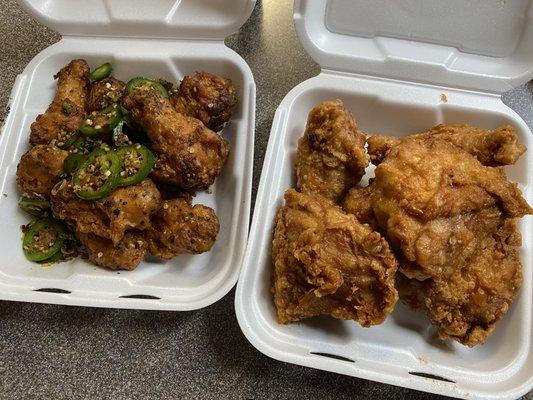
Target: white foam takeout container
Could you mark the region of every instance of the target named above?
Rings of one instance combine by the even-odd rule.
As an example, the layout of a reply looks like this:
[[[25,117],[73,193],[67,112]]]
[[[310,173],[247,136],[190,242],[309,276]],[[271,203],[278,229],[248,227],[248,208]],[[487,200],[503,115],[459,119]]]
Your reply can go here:
[[[528,126],[501,101],[501,93],[533,78],[533,0],[496,1],[478,0],[461,1],[419,0],[296,0],[294,4],[294,20],[299,37],[307,51],[322,67],[321,73],[297,86],[284,98],[276,112],[264,163],[247,249],[237,288],[236,309],[240,326],[251,343],[262,352],[278,360],[424,391],[462,398],[503,399],[516,398],[532,389],[533,383],[533,355],[531,351],[532,307],[532,217],[525,217],[520,223],[523,239],[521,258],[523,265],[524,281],[519,297],[485,344],[471,349],[452,341],[442,342],[434,337],[435,330],[423,314],[413,312],[399,302],[391,316],[380,326],[364,328],[353,322],[324,317],[310,319],[290,325],[277,325],[270,286],[272,266],[270,256],[274,217],[283,200],[283,191],[295,185],[294,166],[297,141],[304,131],[307,115],[314,105],[329,99],[342,99],[362,130],[400,136],[425,130],[439,123],[468,123],[488,129],[509,123],[515,127],[520,141],[530,149],[515,165],[506,168],[510,179],[519,183],[529,203],[533,205],[533,140]],[[374,173],[369,168],[365,181]]]
[[[66,0],[43,1],[37,0],[20,0],[21,5],[41,22],[62,34],[62,39],[37,55],[17,78],[10,99],[10,111],[0,137],[0,299],[89,306],[168,310],[191,310],[207,306],[224,296],[236,283],[247,240],[252,178],[255,104],[255,83],[250,69],[242,58],[224,45],[224,38],[242,25],[252,12],[256,0],[202,0],[172,0],[152,2],[125,0],[97,0],[81,2]],[[214,208],[220,220],[220,231],[212,251],[196,256],[181,255],[166,262],[147,260],[132,272],[116,272],[97,267],[83,260],[78,259],[47,268],[27,261],[22,254],[20,226],[31,219],[17,208],[16,168],[22,154],[29,149],[29,129],[36,116],[45,111],[55,94],[56,86],[53,75],[73,58],[85,58],[93,68],[109,60],[114,66],[113,75],[125,81],[136,76],[161,77],[176,83],[185,75],[204,70],[231,78],[237,89],[239,101],[229,125],[221,132],[230,143],[230,156],[222,173],[211,188],[212,193],[200,192],[193,201]]]

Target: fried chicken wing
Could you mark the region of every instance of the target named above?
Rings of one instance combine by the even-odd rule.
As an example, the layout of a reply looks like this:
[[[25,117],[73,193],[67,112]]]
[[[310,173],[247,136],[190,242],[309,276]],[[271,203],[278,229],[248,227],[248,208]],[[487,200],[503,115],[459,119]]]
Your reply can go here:
[[[519,254],[521,239],[515,219],[501,218],[497,228],[490,234],[483,238],[476,252],[471,254],[454,273],[440,275],[422,282],[415,279],[409,279],[401,274],[398,275],[398,286],[401,299],[413,308],[423,310],[438,328],[438,334],[441,339],[451,338],[471,347],[484,342],[494,329],[496,323],[501,319],[515,299],[522,282],[522,275]]]
[[[22,156],[17,168],[17,184],[20,193],[24,195],[41,195],[48,198],[53,187],[57,182],[61,174],[63,174],[63,164],[65,159],[69,153],[54,146],[42,145],[36,145]]]
[[[209,251],[214,244],[219,230],[219,221],[213,209],[199,204],[192,206],[187,201],[178,199],[164,201],[162,206],[158,213],[153,216],[151,228],[147,231],[147,235],[150,252],[154,255],[163,259],[169,259],[174,257],[179,254],[198,254]]]
[[[148,248],[147,243],[142,234],[137,231],[129,231],[115,244],[110,240],[91,233],[77,233],[76,235],[85,248],[89,261],[97,265],[114,270],[120,269],[123,270],[133,270],[141,263],[148,254]]]
[[[394,277],[397,267],[397,263],[385,240],[367,225],[360,224],[353,215],[347,214],[328,200],[320,196],[300,193],[291,188],[285,194],[286,204],[277,213],[272,252],[274,268],[273,286],[274,298],[279,322],[284,324],[323,314],[329,314],[335,318],[355,320],[363,326],[369,326],[381,323],[392,310],[398,296],[394,284]]]
[[[98,201],[88,201],[81,199],[76,195],[70,182],[63,181],[52,190],[51,201],[52,212],[60,219],[75,227],[75,231],[81,234],[93,234],[108,239],[113,243],[118,244],[127,230],[134,229],[143,230],[149,228],[151,215],[159,210],[161,203],[161,197],[154,183],[148,178],[138,184],[118,189],[108,196]]]
[[[235,89],[230,79],[225,78],[205,72],[199,72],[191,76],[185,76],[181,83],[178,91],[170,97],[172,104],[178,113],[199,119],[207,127],[216,132],[220,131],[231,118],[232,111],[237,102]]]
[[[135,119],[147,133],[152,143],[152,148],[161,155],[152,174],[153,179],[178,186],[184,189],[207,187],[211,185],[220,173],[227,159],[229,150],[227,141],[219,135],[207,128],[197,119],[178,113],[172,106],[169,100],[157,90],[135,90],[125,96],[123,106],[130,111]]]
[[[440,124],[425,132],[413,135],[407,136],[408,140],[416,139],[425,140],[431,138],[443,140],[448,142],[460,148],[476,157],[483,165],[490,166],[501,166],[514,164],[518,159],[526,150],[525,146],[517,143],[517,136],[513,127],[508,125],[494,130],[486,130],[464,124]],[[368,146],[368,150],[372,163],[377,165],[383,160],[390,149],[401,142],[403,139],[395,136],[375,135],[367,138]]]
[[[357,184],[363,175],[369,159],[365,149],[365,135],[357,129],[355,122],[352,116],[340,100],[325,102],[315,107],[309,114],[304,135],[298,142],[296,165],[297,184],[302,192],[318,194],[334,201],[338,200],[344,196],[347,190]]]
[[[89,66],[85,60],[78,59],[72,61],[58,72],[56,76],[58,80],[57,92],[53,101],[49,106],[45,113],[38,116],[31,126],[30,142],[32,145],[41,144],[48,144],[62,132],[73,132],[78,129],[81,121],[86,115],[86,105],[89,87]]]
[[[110,105],[118,102],[122,96],[125,88],[125,83],[113,77],[109,77],[92,83],[90,87],[87,104],[88,110],[89,112],[102,110]]]
[[[415,139],[406,139],[391,149],[382,163],[376,168],[371,201],[378,225],[385,231],[390,244],[404,256],[412,268],[406,270],[402,265],[401,270],[409,276],[423,279],[440,274],[443,269],[455,268],[453,263],[460,263],[473,252],[484,235],[493,231],[500,216],[519,217],[532,212],[515,183],[510,183],[500,169],[484,166],[470,154],[445,141],[431,138],[425,140]]]

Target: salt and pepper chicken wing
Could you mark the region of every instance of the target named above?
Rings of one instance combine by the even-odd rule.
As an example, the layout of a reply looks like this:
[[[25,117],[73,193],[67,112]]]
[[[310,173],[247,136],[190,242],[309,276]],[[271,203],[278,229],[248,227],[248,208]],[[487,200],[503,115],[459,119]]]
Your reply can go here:
[[[340,208],[322,196],[306,194],[290,189],[285,194],[286,203],[279,211],[276,218],[272,253],[274,268],[273,284],[274,300],[277,309],[278,321],[283,324],[327,313],[335,318],[355,320],[363,326],[369,326],[381,323],[392,310],[398,297],[394,284],[394,278],[397,267],[397,263],[385,240],[367,225],[360,224],[354,216],[343,212]]]
[[[237,102],[235,89],[230,79],[225,78],[205,72],[199,72],[191,76],[185,76],[180,85],[179,90],[170,97],[172,104],[178,113],[199,119],[208,128],[216,132],[221,130],[231,117],[233,109]]]
[[[63,164],[65,159],[69,153],[54,146],[44,145],[36,145],[23,155],[17,167],[17,183],[19,191],[22,195],[40,195],[46,198],[49,196],[52,189],[63,173]]]
[[[148,228],[151,215],[159,210],[161,203],[161,196],[154,183],[148,178],[138,184],[118,189],[105,198],[95,201],[82,200],[75,194],[72,184],[67,181],[62,181],[52,190],[51,201],[51,209],[57,217],[73,227],[78,234],[93,234],[108,239],[114,244],[118,244],[123,237],[126,231],[132,229],[143,230]]]
[[[102,110],[111,105],[118,102],[122,97],[125,87],[125,83],[113,77],[109,77],[92,83],[90,89],[88,97],[87,106],[89,112]]]
[[[199,204],[192,206],[187,201],[178,199],[164,201],[158,213],[153,216],[150,228],[147,232],[147,236],[150,252],[154,255],[163,259],[169,259],[179,254],[199,254],[210,250],[214,244],[219,230],[219,221],[213,209]]]
[[[313,193],[321,195],[334,201],[338,201],[343,195],[361,179],[369,160],[365,150],[365,135],[357,129],[354,119],[350,112],[346,109],[341,100],[325,102],[315,107],[309,114],[306,129],[303,137],[299,139],[296,162],[297,186],[305,193]]]
[[[228,143],[224,138],[207,128],[197,119],[178,113],[172,106],[168,98],[163,95],[160,91],[148,88],[143,88],[129,93],[124,97],[123,106],[130,111],[133,116],[146,132],[152,144],[152,148],[159,153],[160,157],[152,174],[153,179],[178,186],[183,189],[202,188],[210,186],[221,171],[228,156]]]
[[[31,145],[43,144],[47,144],[58,137],[62,132],[75,132],[78,128],[80,123],[87,114],[86,106],[89,87],[89,66],[85,60],[78,59],[72,61],[58,72],[56,76],[58,79],[57,91],[53,101],[49,106],[45,113],[38,116],[31,126],[30,141]]]
[[[514,164],[518,159],[526,150],[525,146],[517,143],[517,136],[513,127],[509,126],[503,126],[494,130],[486,130],[464,124],[440,124],[425,132],[408,136],[403,138],[393,136],[377,135],[370,136],[367,140],[368,144],[368,151],[373,164],[378,165],[385,157],[388,151],[403,140],[407,138],[410,140],[415,139],[425,140],[431,138],[443,140],[448,142],[460,148],[476,157],[483,165],[490,166],[501,166]]]
[[[91,233],[76,233],[77,237],[83,245],[86,251],[89,261],[96,265],[114,270],[118,269],[125,270],[133,270],[143,261],[148,254],[148,248],[147,243],[142,234],[134,229],[125,233],[118,243],[114,243],[110,240]]]

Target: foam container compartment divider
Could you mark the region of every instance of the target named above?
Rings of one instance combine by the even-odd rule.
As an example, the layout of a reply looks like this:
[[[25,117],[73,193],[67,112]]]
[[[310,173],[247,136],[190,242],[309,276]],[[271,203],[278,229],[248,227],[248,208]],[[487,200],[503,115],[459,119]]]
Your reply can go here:
[[[283,99],[275,114],[260,181],[247,249],[237,288],[235,303],[239,323],[248,340],[260,351],[277,360],[424,391],[466,399],[515,399],[533,389],[533,354],[531,350],[532,315],[533,223],[531,215],[523,218],[520,223],[523,240],[521,251],[524,281],[518,298],[485,344],[469,348],[452,341],[440,341],[425,314],[413,312],[399,301],[394,311],[382,325],[364,329],[352,321],[343,321],[325,316],[286,325],[278,325],[270,287],[272,270],[271,247],[275,213],[282,204],[284,191],[295,186],[294,166],[298,139],[304,131],[308,113],[315,105],[327,100],[340,98],[354,115],[359,128],[366,132],[401,136],[425,130],[439,123],[469,123],[489,130],[508,123],[515,127],[520,141],[529,149],[514,166],[505,167],[510,180],[517,181],[529,203],[533,205],[533,136],[524,121],[501,101],[501,92],[533,78],[533,0],[510,2],[456,1],[444,8],[439,0],[424,1],[400,0],[396,2],[355,0],[295,0],[294,17],[297,31],[305,48],[322,67],[321,74],[298,85]],[[489,15],[494,25],[503,29],[479,31]],[[363,183],[373,176],[373,168],[368,168]],[[472,35],[461,43],[460,32]],[[511,20],[522,25],[508,28]],[[392,15],[403,21],[398,26]],[[491,40],[501,32],[505,37]],[[476,21],[473,9],[481,16]]]
[[[148,7],[146,2],[125,0],[97,0],[88,2],[20,0],[21,4],[40,21],[61,33],[63,38],[37,55],[17,78],[10,99],[10,112],[3,127],[0,142],[0,299],[87,306],[166,310],[191,310],[205,307],[223,297],[236,284],[248,234],[253,159],[255,119],[255,84],[250,68],[240,56],[224,45],[224,38],[242,25],[252,12],[256,0],[228,0],[223,7],[215,0],[170,0],[155,2]],[[160,77],[178,83],[184,76],[203,70],[231,78],[236,88],[239,101],[229,124],[221,133],[230,143],[230,156],[222,173],[208,192],[199,192],[192,202],[214,207],[220,221],[220,231],[213,249],[201,255],[180,255],[165,263],[149,257],[134,271],[112,271],[97,267],[79,258],[47,268],[27,261],[22,252],[20,227],[31,219],[17,208],[18,194],[16,183],[16,168],[22,154],[27,151],[30,126],[37,115],[45,111],[55,94],[56,84],[52,76],[74,58],[85,58],[93,69],[107,60],[114,65],[113,75],[122,80],[128,80],[136,76]]]

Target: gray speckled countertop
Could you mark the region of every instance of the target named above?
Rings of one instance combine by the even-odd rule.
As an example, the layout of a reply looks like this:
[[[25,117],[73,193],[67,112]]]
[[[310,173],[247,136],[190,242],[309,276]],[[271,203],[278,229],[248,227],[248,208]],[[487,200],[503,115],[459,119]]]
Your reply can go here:
[[[277,362],[261,354],[250,345],[239,329],[233,308],[234,290],[223,299],[206,309],[193,312],[158,312],[85,308],[10,302],[0,302],[0,399],[70,399],[74,398],[153,399],[181,398],[282,399],[432,399],[441,397],[368,381]],[[301,47],[294,31],[291,12],[292,0],[259,0],[253,15],[241,30],[227,39],[227,44],[243,56],[253,71],[257,85],[257,106],[254,184],[254,198],[275,109],[288,91],[298,83],[317,74],[320,70]],[[0,38],[3,45],[0,54],[0,122],[8,115],[5,109],[14,78],[39,51],[60,39],[58,35],[34,21],[12,0],[0,0]],[[533,128],[533,82],[505,94],[504,101],[520,114],[529,125]],[[523,399],[533,399],[533,391]]]

